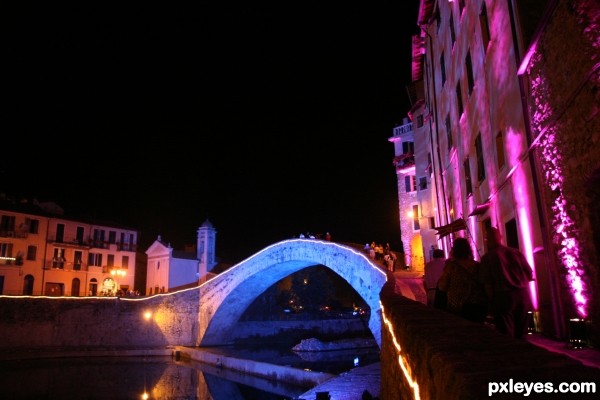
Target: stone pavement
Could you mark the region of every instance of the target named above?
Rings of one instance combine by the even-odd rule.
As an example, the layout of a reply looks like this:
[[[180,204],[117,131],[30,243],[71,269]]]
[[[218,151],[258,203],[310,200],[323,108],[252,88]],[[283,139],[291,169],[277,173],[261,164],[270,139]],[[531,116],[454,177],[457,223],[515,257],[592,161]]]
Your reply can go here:
[[[380,382],[381,376],[380,363],[375,363],[367,366],[355,368],[348,372],[342,374],[325,382],[302,394],[296,399],[315,400],[318,392],[327,392],[332,400],[359,400],[363,399],[363,394],[366,389],[373,398],[380,396]]]

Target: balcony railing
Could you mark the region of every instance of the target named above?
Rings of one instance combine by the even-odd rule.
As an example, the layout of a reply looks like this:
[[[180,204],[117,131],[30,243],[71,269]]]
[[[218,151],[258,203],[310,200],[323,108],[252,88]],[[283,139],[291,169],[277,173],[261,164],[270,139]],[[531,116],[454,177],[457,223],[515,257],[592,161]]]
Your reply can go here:
[[[405,153],[397,156],[393,159],[393,163],[396,167],[397,170],[405,169],[411,167],[415,165],[415,159],[414,154],[409,152],[410,153]]]
[[[57,238],[56,236],[49,235],[47,239],[48,244],[49,243],[56,243],[63,244],[63,245],[71,247],[72,246],[77,247],[88,248],[90,247],[87,241],[85,240],[74,237]]]
[[[112,250],[124,251],[128,251],[135,252],[137,248],[136,244],[113,242],[102,240],[89,239],[85,240],[80,239],[71,237],[61,239],[54,236],[50,235],[47,240],[49,243],[58,244],[64,245],[69,247],[76,246],[74,247],[90,248],[109,249],[113,246],[116,247]]]
[[[17,230],[11,229],[13,230],[0,230],[0,237],[13,238],[27,238],[28,236],[28,232],[26,231],[21,230]]]
[[[393,133],[394,137],[400,136],[404,134],[409,133],[413,131],[413,125],[411,121],[410,123],[404,124],[393,128]]]
[[[126,251],[135,252],[137,248],[137,246],[136,244],[124,243],[117,243],[117,249],[120,251]]]
[[[4,256],[0,256],[0,265],[11,265],[18,266],[22,265],[22,258],[20,263],[17,263],[17,259],[16,257]]]
[[[44,269],[49,270],[63,270],[68,272],[73,271],[88,271],[88,264],[83,262],[77,262],[79,263],[74,262],[49,259],[51,260],[46,260],[44,265]]]

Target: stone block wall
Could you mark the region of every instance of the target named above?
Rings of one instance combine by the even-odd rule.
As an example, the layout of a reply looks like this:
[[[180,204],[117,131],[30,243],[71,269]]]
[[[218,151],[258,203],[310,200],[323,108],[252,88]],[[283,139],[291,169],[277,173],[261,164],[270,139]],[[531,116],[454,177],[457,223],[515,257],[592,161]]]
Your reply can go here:
[[[0,297],[0,352],[39,348],[84,349],[107,348],[138,348],[161,347],[172,345],[194,345],[196,340],[199,291],[195,289],[172,295],[140,299],[118,298],[50,298],[42,297],[20,298]],[[148,320],[144,316],[146,312],[152,313]]]
[[[545,178],[541,183],[541,191],[546,208],[552,247],[558,270],[555,278],[560,286],[560,306],[566,315],[560,323],[564,324],[568,318],[581,316],[577,311],[573,293],[579,290],[570,274],[575,274],[583,286],[581,295],[587,300],[585,307],[590,326],[590,340],[596,344],[600,343],[600,330],[596,322],[600,319],[600,229],[597,225],[600,221],[600,100],[600,3],[596,0],[560,0],[541,34],[528,66],[525,84],[531,88],[527,99],[532,128],[537,143],[535,153]],[[566,245],[574,243],[575,252]]]

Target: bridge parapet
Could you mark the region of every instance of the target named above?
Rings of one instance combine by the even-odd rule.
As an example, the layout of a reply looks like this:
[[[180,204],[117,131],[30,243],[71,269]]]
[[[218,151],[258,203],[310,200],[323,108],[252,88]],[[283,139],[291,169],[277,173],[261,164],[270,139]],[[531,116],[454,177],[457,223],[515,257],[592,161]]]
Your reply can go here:
[[[393,285],[384,285],[381,295],[382,306],[381,387],[380,398],[388,400],[447,400],[480,399],[493,397],[506,398],[549,398],[546,384],[552,384],[557,394],[560,383],[597,383],[598,369],[584,364],[565,355],[547,350],[525,340],[519,340],[500,333],[487,326],[471,322],[447,312],[435,309],[395,293]],[[530,385],[537,384],[535,391],[528,394],[523,390],[510,393],[506,391],[490,394],[490,390],[498,390],[500,385],[508,386],[510,382]]]

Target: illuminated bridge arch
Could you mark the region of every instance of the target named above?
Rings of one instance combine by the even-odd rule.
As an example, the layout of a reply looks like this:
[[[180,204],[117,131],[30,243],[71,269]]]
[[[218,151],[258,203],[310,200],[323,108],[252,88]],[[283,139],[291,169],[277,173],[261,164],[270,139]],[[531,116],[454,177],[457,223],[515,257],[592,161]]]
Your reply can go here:
[[[368,325],[377,343],[381,348],[381,315],[379,299],[380,292],[387,279],[386,274],[363,253],[350,247],[333,242],[310,239],[291,239],[271,245],[200,286],[199,326],[197,346],[211,346],[228,344],[231,340],[234,327],[241,316],[254,300],[273,284],[293,273],[310,266],[323,265],[335,272],[357,291],[371,310]]]

